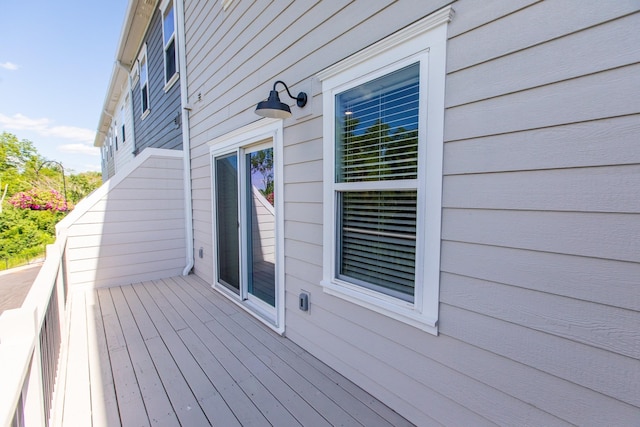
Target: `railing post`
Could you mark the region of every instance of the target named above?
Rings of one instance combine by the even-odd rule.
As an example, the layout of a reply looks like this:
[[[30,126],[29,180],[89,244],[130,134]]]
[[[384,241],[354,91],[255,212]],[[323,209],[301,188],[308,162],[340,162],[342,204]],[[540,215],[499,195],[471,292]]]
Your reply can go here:
[[[44,416],[41,385],[37,383],[39,375],[39,361],[35,362],[39,358],[35,352],[37,343],[36,316],[36,310],[20,309],[4,311],[0,317],[0,351],[2,355],[2,362],[0,366],[0,377],[3,383],[0,389],[0,422],[4,425],[10,425],[16,412],[24,414],[25,425],[44,426]],[[22,408],[17,409],[20,403]]]
[[[35,309],[33,313],[34,318],[32,323],[34,330],[34,347],[32,355],[28,380],[25,384],[27,388],[25,396],[23,394],[25,411],[24,418],[26,426],[46,426],[44,396],[43,394],[44,386],[42,379],[42,373],[41,348],[39,336],[40,332],[39,313]]]

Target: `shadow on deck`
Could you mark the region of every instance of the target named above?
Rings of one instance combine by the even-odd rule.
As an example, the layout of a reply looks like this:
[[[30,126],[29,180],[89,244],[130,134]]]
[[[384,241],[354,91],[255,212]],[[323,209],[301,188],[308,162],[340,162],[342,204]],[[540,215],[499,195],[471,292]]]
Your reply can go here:
[[[287,339],[275,334],[213,290],[195,275],[158,280],[126,286],[74,292],[71,296],[69,347],[63,355],[68,361],[66,372],[61,372],[56,414],[54,425],[111,426],[123,425],[244,426],[284,426],[363,425],[367,426],[410,425],[407,421],[363,390]]]

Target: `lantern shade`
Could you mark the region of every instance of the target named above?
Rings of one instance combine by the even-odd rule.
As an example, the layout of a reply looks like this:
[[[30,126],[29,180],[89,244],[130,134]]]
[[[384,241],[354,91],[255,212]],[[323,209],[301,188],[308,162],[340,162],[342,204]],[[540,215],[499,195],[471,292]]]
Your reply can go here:
[[[307,94],[304,92],[300,92],[296,98],[290,92],[288,86],[281,80],[275,82],[273,88],[270,92],[269,97],[265,100],[258,103],[254,113],[262,117],[286,119],[292,116],[290,106],[280,101],[279,95],[276,89],[276,85],[280,83],[284,86],[289,97],[296,100],[296,104],[301,108],[305,106],[307,102]]]
[[[283,119],[291,117],[292,114],[289,106],[280,100],[278,92],[274,90],[271,90],[268,99],[258,103],[256,108],[255,113],[262,117],[275,118],[279,118]]]

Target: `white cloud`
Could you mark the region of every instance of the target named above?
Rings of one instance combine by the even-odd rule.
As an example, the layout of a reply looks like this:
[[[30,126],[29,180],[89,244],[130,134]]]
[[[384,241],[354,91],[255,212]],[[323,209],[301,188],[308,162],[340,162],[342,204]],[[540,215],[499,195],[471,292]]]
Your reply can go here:
[[[13,71],[17,70],[19,67],[18,65],[10,62],[6,62],[4,63],[0,63],[0,68],[2,68]]]
[[[74,154],[81,154],[97,156],[100,154],[100,148],[83,144],[77,143],[75,144],[65,144],[58,146],[58,150],[62,152]]]
[[[46,137],[54,137],[68,140],[81,142],[91,147],[95,138],[95,131],[83,128],[68,126],[53,126],[53,120],[46,118],[33,119],[18,113],[12,116],[7,116],[0,113],[0,125],[8,129],[15,130],[21,130],[32,131]]]
[[[71,140],[82,141],[88,141],[92,142],[95,138],[95,131],[90,130],[88,129],[69,126],[54,126],[46,130],[47,136],[53,136]]]
[[[47,130],[52,121],[49,119],[44,118],[38,119],[31,119],[21,114],[16,114],[11,117],[1,114],[0,115],[0,124],[9,129],[34,131],[41,134]]]
[[[71,126],[54,126],[53,120],[46,118],[33,119],[19,113],[12,116],[7,116],[0,113],[0,129],[29,131],[37,134],[43,137],[54,138],[58,140],[64,140],[55,148],[60,152],[70,154],[77,154],[95,156],[99,156],[100,152],[99,148],[94,147],[95,131],[83,128]],[[65,141],[71,141],[71,143],[61,143]]]

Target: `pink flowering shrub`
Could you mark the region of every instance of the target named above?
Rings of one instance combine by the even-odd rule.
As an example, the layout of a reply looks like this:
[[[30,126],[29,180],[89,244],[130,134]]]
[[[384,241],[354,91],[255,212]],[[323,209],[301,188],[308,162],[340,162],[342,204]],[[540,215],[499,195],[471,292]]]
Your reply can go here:
[[[272,192],[268,194],[267,193],[266,198],[271,205],[274,206],[274,192]]]
[[[18,208],[37,210],[65,211],[71,208],[65,202],[64,198],[60,193],[55,190],[42,190],[34,188],[28,191],[16,193],[7,201]]]

